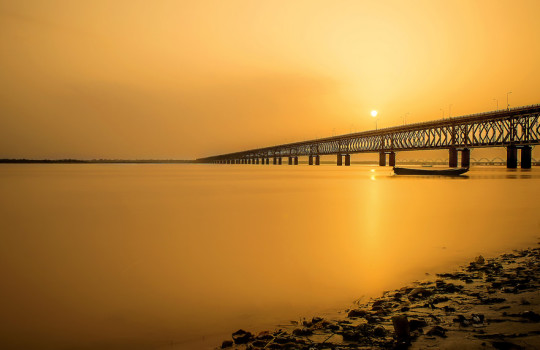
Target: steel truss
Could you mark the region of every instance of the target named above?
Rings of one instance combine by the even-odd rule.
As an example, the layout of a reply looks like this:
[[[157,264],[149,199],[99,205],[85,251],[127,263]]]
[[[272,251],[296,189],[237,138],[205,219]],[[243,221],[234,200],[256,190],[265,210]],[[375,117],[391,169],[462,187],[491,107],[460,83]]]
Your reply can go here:
[[[343,135],[321,139],[292,143],[198,159],[199,162],[208,162],[262,158],[361,153],[366,152],[384,152],[418,150],[448,149],[452,148],[499,147],[527,145],[534,145],[540,143],[540,104],[530,106],[518,107],[512,109],[495,111],[428,122]]]

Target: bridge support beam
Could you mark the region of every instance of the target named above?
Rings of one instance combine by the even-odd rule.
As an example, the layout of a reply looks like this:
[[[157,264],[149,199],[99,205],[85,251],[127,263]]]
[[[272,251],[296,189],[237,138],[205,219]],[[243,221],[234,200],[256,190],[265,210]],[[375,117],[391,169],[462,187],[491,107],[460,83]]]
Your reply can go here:
[[[521,168],[524,169],[530,169],[532,164],[532,147],[530,146],[524,146],[521,150]]]
[[[309,165],[313,165],[313,156],[311,155],[309,155],[308,159],[308,163]]]
[[[298,156],[295,156],[294,159],[294,165],[298,165]]]
[[[347,154],[345,156],[345,166],[350,166],[350,156],[351,155]]]
[[[315,157],[315,165],[320,165],[320,157],[321,156],[317,155]]]
[[[259,162],[259,158],[256,158],[255,160],[255,164],[257,164],[258,166]]]
[[[513,145],[511,145],[507,147],[507,168],[508,168],[512,169],[517,168],[517,147]]]
[[[456,148],[453,147],[449,149],[449,167],[457,167],[458,163],[458,152]]]
[[[273,165],[276,165],[277,163],[277,159],[275,156],[273,159]]]
[[[269,158],[266,158],[266,165],[269,165]]]
[[[341,154],[337,154],[337,166],[342,166],[342,156]]]
[[[288,157],[288,165],[292,165],[293,163],[293,158],[292,157]]]
[[[470,167],[470,149],[466,148],[461,151],[461,167],[468,168]]]
[[[395,166],[396,162],[396,156],[395,152],[389,152],[389,166]]]
[[[282,157],[278,157],[278,165],[282,165]]]
[[[384,151],[380,151],[382,152],[379,152],[379,166],[386,166],[386,155]]]

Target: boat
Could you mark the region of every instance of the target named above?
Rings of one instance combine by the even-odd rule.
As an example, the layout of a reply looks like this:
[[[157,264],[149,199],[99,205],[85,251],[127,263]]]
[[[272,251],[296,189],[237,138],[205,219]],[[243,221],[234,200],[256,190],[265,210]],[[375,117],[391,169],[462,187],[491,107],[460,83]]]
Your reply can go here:
[[[470,170],[467,168],[460,168],[438,169],[433,169],[411,168],[406,168],[393,166],[393,170],[396,175],[428,175],[451,176],[458,176],[463,174]]]

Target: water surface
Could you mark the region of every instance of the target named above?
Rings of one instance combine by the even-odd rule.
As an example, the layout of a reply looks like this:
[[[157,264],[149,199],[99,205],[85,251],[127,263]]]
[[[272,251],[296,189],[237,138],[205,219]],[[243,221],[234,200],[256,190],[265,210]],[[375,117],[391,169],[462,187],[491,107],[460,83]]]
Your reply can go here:
[[[390,168],[361,166],[339,167],[329,165],[313,166],[108,164],[40,165],[0,165],[0,271],[3,281],[0,291],[0,343],[7,349],[212,349],[239,327],[261,330],[276,324],[348,307],[354,299],[376,295],[386,289],[397,288],[429,273],[443,272],[480,254],[488,256],[536,244],[539,236],[540,169],[511,171],[501,167],[475,167],[463,178],[392,176]]]

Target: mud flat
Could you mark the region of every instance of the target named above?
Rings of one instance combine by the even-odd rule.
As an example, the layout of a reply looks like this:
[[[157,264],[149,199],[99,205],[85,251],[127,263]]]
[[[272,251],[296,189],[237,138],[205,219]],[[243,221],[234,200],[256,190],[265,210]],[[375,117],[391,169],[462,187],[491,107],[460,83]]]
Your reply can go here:
[[[278,329],[254,334],[247,330],[239,330],[216,348],[242,349],[463,349],[540,349],[540,247],[511,252],[494,258],[476,257],[473,262],[455,272],[439,274],[432,279],[415,283],[397,290],[384,292],[382,296],[363,303],[358,303],[335,318],[314,317],[310,320],[294,321]]]

